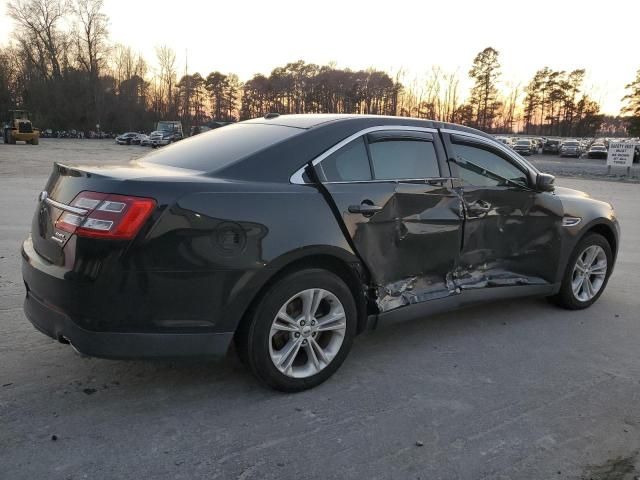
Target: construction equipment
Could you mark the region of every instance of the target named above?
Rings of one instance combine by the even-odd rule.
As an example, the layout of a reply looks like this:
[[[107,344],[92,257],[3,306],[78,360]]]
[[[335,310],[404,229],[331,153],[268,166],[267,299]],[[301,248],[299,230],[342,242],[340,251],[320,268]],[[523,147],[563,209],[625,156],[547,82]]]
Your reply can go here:
[[[14,144],[18,141],[23,141],[38,146],[40,133],[39,129],[33,127],[30,119],[29,118],[29,112],[25,110],[11,110],[9,113],[9,120],[3,125],[3,138],[5,144]]]

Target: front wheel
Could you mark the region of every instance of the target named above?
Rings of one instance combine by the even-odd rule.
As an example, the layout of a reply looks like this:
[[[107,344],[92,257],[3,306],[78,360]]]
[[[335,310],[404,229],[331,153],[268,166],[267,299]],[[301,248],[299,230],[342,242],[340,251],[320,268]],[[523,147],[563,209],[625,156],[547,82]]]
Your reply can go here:
[[[281,279],[266,292],[250,314],[249,321],[241,326],[236,336],[236,342],[240,355],[256,377],[269,386],[281,391],[294,392],[311,388],[325,381],[340,367],[350,350],[356,330],[356,308],[353,296],[346,284],[336,274],[320,269],[306,269],[291,274]]]
[[[613,256],[610,244],[602,235],[591,233],[581,240],[576,247],[569,260],[559,293],[551,298],[555,303],[565,308],[575,310],[587,308],[597,300],[603,292],[607,284],[613,263]]]

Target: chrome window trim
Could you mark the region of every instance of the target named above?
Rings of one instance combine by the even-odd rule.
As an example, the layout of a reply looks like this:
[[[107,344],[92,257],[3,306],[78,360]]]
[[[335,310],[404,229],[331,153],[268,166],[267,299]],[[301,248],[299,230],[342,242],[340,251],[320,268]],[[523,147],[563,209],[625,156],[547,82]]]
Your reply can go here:
[[[369,127],[359,131],[342,140],[312,160],[310,165],[315,166],[333,153],[352,141],[370,132],[395,130],[404,131],[411,131],[433,133],[438,133],[438,130],[434,128],[396,125],[388,125],[386,126],[381,126]],[[290,183],[295,184],[306,184],[303,178],[303,176],[307,163],[290,176]],[[393,181],[396,182],[399,180],[394,179],[392,180],[374,180],[356,181],[334,182],[324,182],[327,183],[369,183],[376,182],[376,183]],[[428,179],[419,179],[423,181]]]
[[[339,181],[323,182],[323,184],[358,184],[381,183],[407,183],[416,184],[418,183],[431,184],[432,181],[437,183],[449,181],[458,180],[458,177],[424,177],[426,178],[404,179],[385,179],[363,180]]]
[[[536,169],[516,156],[513,151],[497,140],[490,139],[483,136],[468,132],[449,129],[441,129],[441,132],[461,136],[465,136],[484,144],[490,146],[496,147],[504,153],[521,167],[525,169],[529,173],[537,173]]]
[[[45,202],[50,205],[61,210],[73,213],[79,215],[84,216],[89,212],[88,210],[64,204],[51,199],[46,197]]]

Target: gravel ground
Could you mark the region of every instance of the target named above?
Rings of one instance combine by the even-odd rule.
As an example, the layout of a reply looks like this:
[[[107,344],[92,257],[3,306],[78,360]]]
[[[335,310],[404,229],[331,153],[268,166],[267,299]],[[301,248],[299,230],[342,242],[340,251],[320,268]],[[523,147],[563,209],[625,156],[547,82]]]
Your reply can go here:
[[[632,166],[629,177],[625,168],[616,167],[608,171],[605,159],[590,159],[583,157],[578,159],[572,158],[560,157],[556,155],[535,155],[527,158],[539,169],[553,174],[559,176],[581,178],[589,178],[605,180],[635,182],[640,182],[640,164],[636,163]]]
[[[562,311],[539,299],[500,302],[418,320],[387,324],[358,338],[347,361],[332,379],[314,390],[291,396],[260,388],[233,356],[218,363],[117,361],[84,358],[34,330],[22,313],[23,288],[20,273],[20,243],[28,233],[36,195],[45,183],[53,160],[107,162],[135,157],[146,150],[140,147],[120,147],[103,141],[43,140],[40,146],[0,146],[0,298],[0,479],[272,479],[280,478],[357,479],[563,479],[632,480],[640,474],[640,380],[639,340],[640,228],[640,185],[559,177],[559,185],[581,189],[615,204],[624,233],[616,270],[603,297],[592,308],[579,312]]]

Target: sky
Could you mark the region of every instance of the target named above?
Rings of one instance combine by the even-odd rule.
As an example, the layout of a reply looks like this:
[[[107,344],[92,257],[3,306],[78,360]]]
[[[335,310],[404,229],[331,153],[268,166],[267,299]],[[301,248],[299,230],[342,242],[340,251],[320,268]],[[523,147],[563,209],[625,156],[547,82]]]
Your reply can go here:
[[[333,62],[340,68],[362,69],[372,67],[394,72],[401,69],[411,78],[424,76],[434,64],[465,77],[477,52],[490,45],[499,51],[502,68],[503,89],[519,84],[523,88],[537,70],[545,66],[560,70],[587,68],[586,87],[605,113],[618,114],[625,91],[624,86],[632,81],[640,65],[640,39],[637,32],[637,21],[640,17],[640,1],[546,0],[518,3],[501,0],[394,1],[306,0],[231,0],[223,2],[218,0],[104,0],[112,42],[127,44],[143,54],[151,65],[155,62],[155,46],[166,45],[177,51],[179,72],[184,72],[186,59],[189,73],[199,72],[204,75],[214,70],[237,73],[243,81],[258,73],[267,74],[274,68],[299,59],[318,64]],[[5,13],[8,0],[0,0],[0,46],[9,40],[12,23]]]

